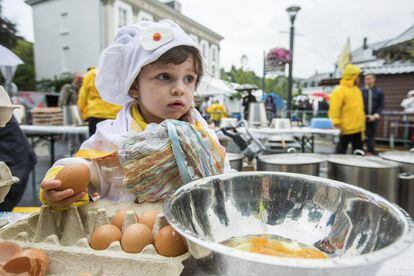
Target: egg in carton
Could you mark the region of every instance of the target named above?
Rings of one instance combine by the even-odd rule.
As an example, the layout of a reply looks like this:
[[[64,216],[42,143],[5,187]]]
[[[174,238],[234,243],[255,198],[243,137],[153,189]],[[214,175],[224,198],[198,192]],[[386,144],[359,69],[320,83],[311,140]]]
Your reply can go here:
[[[140,253],[128,253],[123,250],[119,241],[112,242],[106,250],[95,250],[90,247],[90,238],[95,228],[105,224],[109,224],[114,215],[121,210],[127,209],[131,210],[124,215],[123,229],[136,222],[134,213],[139,214],[152,210],[159,211],[153,229],[153,237],[157,235],[158,231],[169,224],[161,212],[162,203],[149,203],[139,204],[122,202],[116,203],[104,200],[100,200],[94,203],[81,207],[72,206],[63,211],[55,211],[49,206],[42,206],[40,212],[5,228],[0,231],[0,240],[11,240],[23,247],[30,247],[45,250],[49,257],[49,271],[47,275],[78,275],[85,273],[92,275],[129,275],[133,274],[154,276],[163,275],[180,275],[184,268],[182,262],[188,258],[188,253],[175,257],[165,257],[158,254],[153,244],[146,245]]]

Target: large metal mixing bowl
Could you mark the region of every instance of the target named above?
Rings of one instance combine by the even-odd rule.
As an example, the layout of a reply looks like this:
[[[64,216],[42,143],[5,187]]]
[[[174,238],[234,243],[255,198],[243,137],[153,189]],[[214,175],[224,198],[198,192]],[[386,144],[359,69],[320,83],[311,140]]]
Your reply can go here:
[[[190,252],[198,267],[211,275],[324,275],[373,275],[379,270],[383,262],[405,250],[414,241],[413,224],[409,216],[402,209],[379,196],[354,186],[335,181],[307,175],[271,172],[247,172],[215,176],[194,181],[178,189],[167,201],[164,206],[164,212],[170,224],[187,239]],[[232,237],[263,233],[274,234],[314,246],[330,254],[331,258],[323,260],[274,257],[241,251],[219,243]]]

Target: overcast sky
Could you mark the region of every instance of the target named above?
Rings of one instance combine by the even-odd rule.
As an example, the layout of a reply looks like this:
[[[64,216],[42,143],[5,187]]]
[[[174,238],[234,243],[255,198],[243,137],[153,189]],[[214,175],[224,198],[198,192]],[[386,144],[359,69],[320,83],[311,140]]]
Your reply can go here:
[[[315,71],[322,72],[332,71],[333,65],[347,38],[351,37],[351,49],[361,46],[363,37],[368,37],[368,43],[375,42],[395,37],[414,24],[414,0],[364,0],[356,1],[322,0],[255,0],[180,0],[182,7],[182,13],[225,37],[221,43],[220,65],[228,70],[231,65],[240,66],[241,55],[248,55],[248,66],[258,74],[262,76],[263,58],[263,51],[275,47],[289,47],[289,19],[285,9],[291,5],[299,5],[301,9],[297,16],[295,24],[296,28],[294,55],[294,76],[306,78],[312,75]],[[3,0],[3,11],[6,17],[17,23],[20,34],[30,41],[34,41],[31,7],[25,4],[24,0]]]

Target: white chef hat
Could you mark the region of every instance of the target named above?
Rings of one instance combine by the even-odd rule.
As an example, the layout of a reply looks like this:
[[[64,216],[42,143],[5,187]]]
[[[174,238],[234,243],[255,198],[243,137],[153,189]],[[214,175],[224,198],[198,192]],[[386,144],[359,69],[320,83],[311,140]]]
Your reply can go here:
[[[408,92],[407,95],[409,97],[410,97],[414,96],[414,90],[412,90]]]
[[[163,20],[158,22],[144,21],[121,28],[117,33],[112,44],[101,53],[100,60],[95,85],[101,96],[105,101],[116,104],[126,104],[134,99],[128,95],[131,86],[138,75],[142,67],[155,61],[166,52],[174,47],[184,45],[197,47],[194,41],[174,22],[170,20]]]

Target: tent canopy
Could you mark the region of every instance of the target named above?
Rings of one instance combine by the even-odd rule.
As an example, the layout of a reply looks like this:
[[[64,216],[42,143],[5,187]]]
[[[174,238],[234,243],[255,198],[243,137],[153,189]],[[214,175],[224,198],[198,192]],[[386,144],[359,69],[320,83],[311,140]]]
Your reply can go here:
[[[203,77],[198,88],[197,89],[197,94],[201,96],[215,96],[229,94],[235,92],[230,86],[226,84],[223,80],[215,78],[209,77]]]

